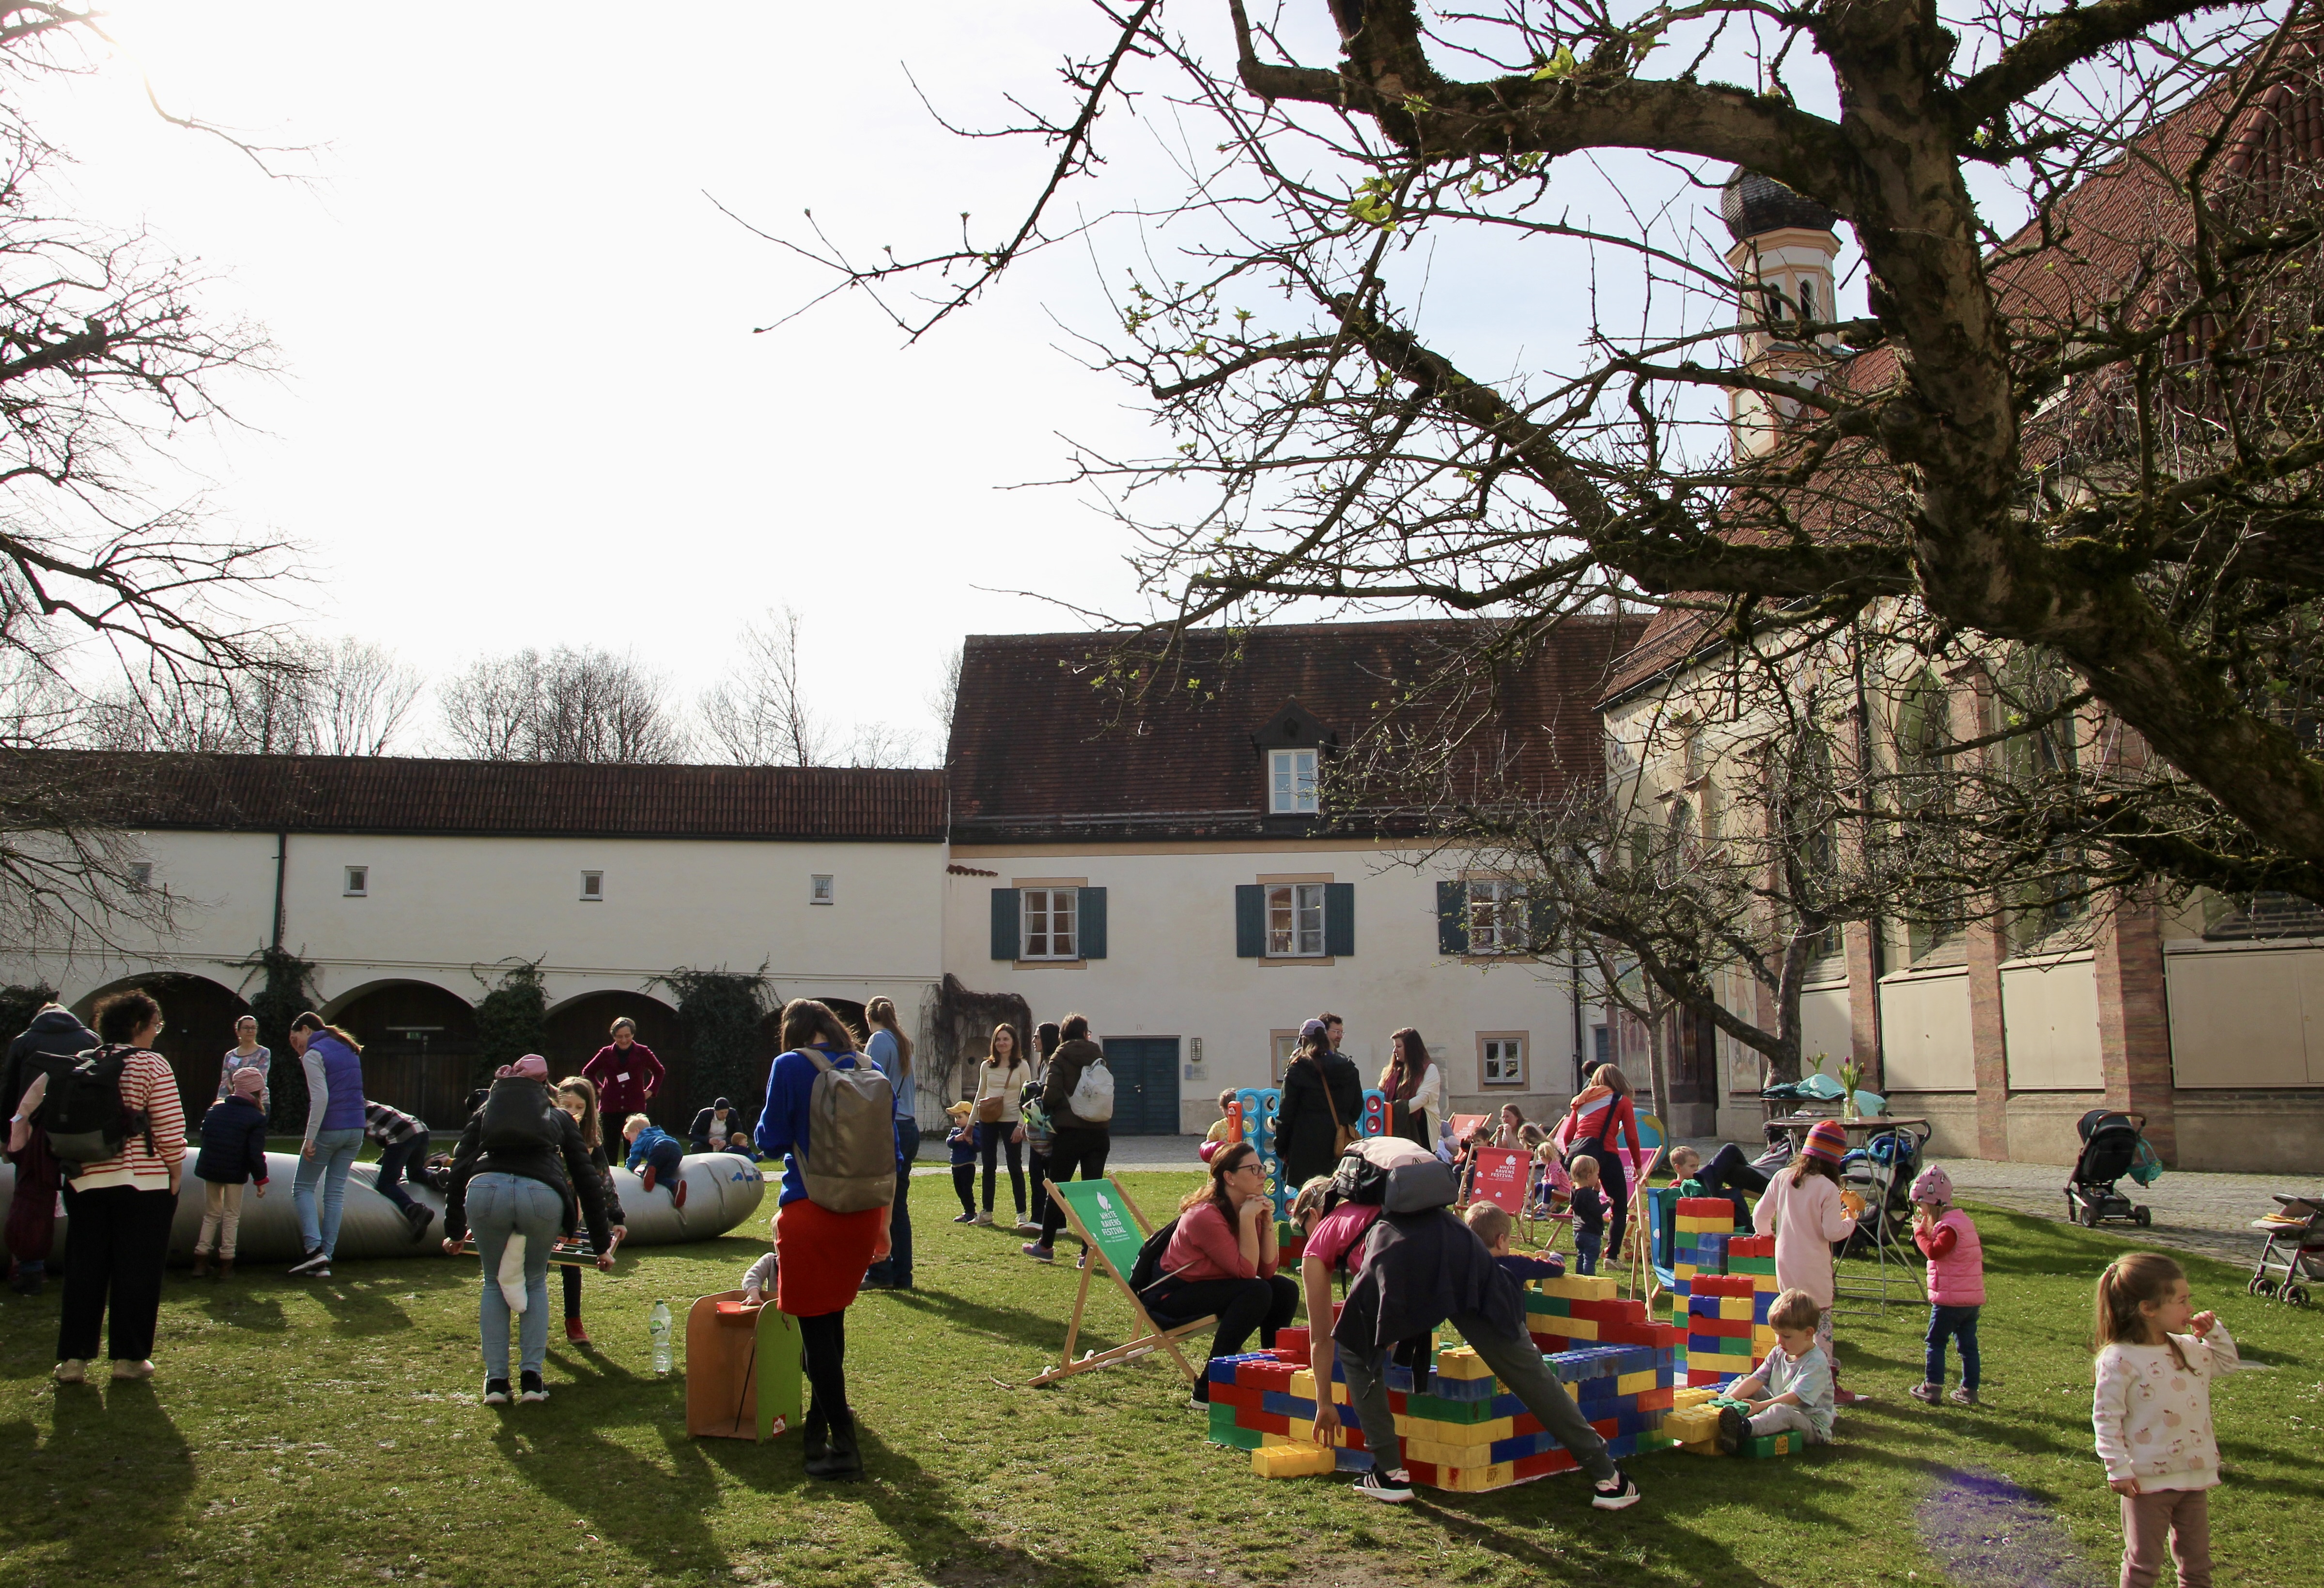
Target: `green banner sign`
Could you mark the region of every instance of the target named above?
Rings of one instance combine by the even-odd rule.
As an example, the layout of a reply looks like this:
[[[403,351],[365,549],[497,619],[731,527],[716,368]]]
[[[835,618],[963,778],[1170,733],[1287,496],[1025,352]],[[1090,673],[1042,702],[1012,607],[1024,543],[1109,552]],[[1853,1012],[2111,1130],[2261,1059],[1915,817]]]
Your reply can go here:
[[[1099,1178],[1051,1186],[1051,1196],[1059,1197],[1070,1207],[1093,1239],[1100,1253],[1126,1284],[1145,1239],[1120,1192],[1110,1179]]]

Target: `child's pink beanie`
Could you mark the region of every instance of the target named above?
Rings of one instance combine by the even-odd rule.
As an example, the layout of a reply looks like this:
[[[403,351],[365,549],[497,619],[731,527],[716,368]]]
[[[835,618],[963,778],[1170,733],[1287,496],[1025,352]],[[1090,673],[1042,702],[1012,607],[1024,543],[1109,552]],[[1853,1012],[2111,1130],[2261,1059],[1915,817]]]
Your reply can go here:
[[[1953,1200],[1954,1189],[1947,1171],[1938,1165],[1930,1165],[1922,1171],[1914,1183],[1910,1193],[1911,1200],[1915,1203],[1929,1202],[1949,1204]]]

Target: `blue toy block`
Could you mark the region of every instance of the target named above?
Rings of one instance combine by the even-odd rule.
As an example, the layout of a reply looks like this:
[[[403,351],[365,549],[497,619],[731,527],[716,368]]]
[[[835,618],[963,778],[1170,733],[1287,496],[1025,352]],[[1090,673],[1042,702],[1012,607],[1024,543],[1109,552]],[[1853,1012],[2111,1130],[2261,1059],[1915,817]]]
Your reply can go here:
[[[1375,1463],[1373,1454],[1368,1450],[1337,1447],[1334,1452],[1335,1471],[1342,1473],[1361,1473],[1372,1471]]]

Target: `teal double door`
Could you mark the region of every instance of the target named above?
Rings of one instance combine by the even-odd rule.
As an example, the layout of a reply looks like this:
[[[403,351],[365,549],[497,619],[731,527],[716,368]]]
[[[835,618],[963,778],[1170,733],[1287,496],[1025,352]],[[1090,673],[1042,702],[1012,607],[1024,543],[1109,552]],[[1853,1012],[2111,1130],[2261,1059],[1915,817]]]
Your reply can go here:
[[[1107,1037],[1101,1041],[1115,1081],[1115,1110],[1110,1127],[1113,1135],[1174,1135],[1180,1132],[1179,1094],[1179,1038]]]

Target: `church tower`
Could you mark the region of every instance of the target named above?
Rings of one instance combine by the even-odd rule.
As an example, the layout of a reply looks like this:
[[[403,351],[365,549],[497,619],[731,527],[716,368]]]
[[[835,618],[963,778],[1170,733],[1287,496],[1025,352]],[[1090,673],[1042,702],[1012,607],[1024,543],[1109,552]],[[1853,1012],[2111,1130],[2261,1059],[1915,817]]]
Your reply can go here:
[[[1840,245],[1834,212],[1770,178],[1738,167],[1722,187],[1720,213],[1734,242],[1726,257],[1736,276],[1742,311],[1741,368],[1807,386],[1817,383],[1838,343],[1831,332],[1803,332],[1802,320],[1828,327],[1835,319],[1835,266]],[[1763,455],[1774,448],[1782,426],[1794,416],[1797,405],[1755,392],[1729,391],[1730,422],[1738,457]]]

